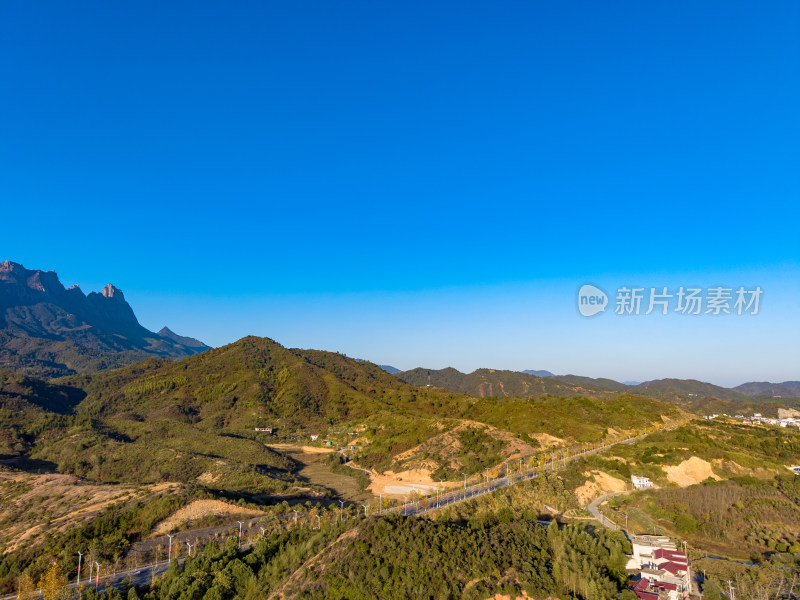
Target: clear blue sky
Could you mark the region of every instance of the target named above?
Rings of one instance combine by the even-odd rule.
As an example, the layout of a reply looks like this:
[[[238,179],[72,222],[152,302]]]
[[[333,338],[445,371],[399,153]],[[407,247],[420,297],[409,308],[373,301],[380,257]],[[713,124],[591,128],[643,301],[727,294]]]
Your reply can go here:
[[[173,328],[218,346],[250,333],[271,337],[287,345],[335,350],[397,366],[531,368],[640,380],[674,375],[733,385],[748,380],[800,379],[800,208],[800,5],[796,2],[290,2],[39,2],[7,0],[0,7],[0,258],[58,272],[64,284],[78,283],[88,292],[110,281],[124,290],[144,326]],[[762,285],[762,313],[754,317],[579,317],[575,307],[576,289],[593,281],[611,293],[620,285]]]

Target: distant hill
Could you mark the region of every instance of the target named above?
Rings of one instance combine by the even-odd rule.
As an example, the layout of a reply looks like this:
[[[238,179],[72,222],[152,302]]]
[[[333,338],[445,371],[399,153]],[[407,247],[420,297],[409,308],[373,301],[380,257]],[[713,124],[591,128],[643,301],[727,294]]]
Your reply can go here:
[[[118,367],[151,357],[180,358],[205,351],[209,347],[197,340],[180,336],[165,328],[156,334],[141,326],[121,290],[109,284],[99,293],[92,292],[87,295],[77,286],[65,288],[54,271],[29,270],[16,262],[0,261],[0,368],[47,378]]]
[[[730,389],[708,383],[690,379],[663,379],[645,382],[629,388],[632,392],[641,393],[647,392],[655,397],[663,397],[676,396],[684,398],[705,397],[711,397],[724,400],[739,401],[748,399],[744,394]]]
[[[570,383],[587,386],[592,386],[614,391],[621,391],[627,389],[626,385],[615,380],[604,378],[595,378],[573,375],[562,375],[558,376],[554,376],[556,379]]]
[[[566,397],[584,396],[599,397],[608,396],[608,389],[595,385],[563,381],[556,377],[540,377],[516,371],[488,369],[479,369],[467,375],[451,367],[439,370],[417,368],[394,375],[406,382],[420,387],[427,386],[437,387],[477,397],[513,397],[530,398],[551,395]]]
[[[389,365],[377,365],[385,371],[390,374],[395,374],[401,372],[401,370]]]
[[[564,398],[586,397],[603,399],[628,394],[669,402],[688,412],[701,415],[720,413],[736,414],[758,412],[775,417],[781,408],[800,408],[800,401],[787,393],[779,401],[764,394],[749,396],[734,390],[695,380],[669,379],[655,380],[635,385],[627,385],[614,380],[573,375],[561,375],[543,378],[520,372],[489,369],[479,369],[467,375],[453,368],[446,368],[441,370],[417,368],[409,371],[396,373],[395,376],[410,384],[424,388],[442,388],[453,392],[477,397],[524,398],[540,398],[546,396],[556,396]],[[793,382],[784,382],[783,386],[790,390]]]
[[[194,338],[179,335],[170,330],[168,327],[165,326],[157,332],[159,336],[168,339],[170,339],[187,348],[195,348],[201,351],[209,350],[209,346]]]
[[[786,381],[781,383],[759,382],[750,382],[731,388],[735,391],[748,396],[792,397],[800,397],[800,381]]]
[[[524,370],[520,372],[530,375],[541,377],[551,377],[555,375],[551,372],[546,370]]]

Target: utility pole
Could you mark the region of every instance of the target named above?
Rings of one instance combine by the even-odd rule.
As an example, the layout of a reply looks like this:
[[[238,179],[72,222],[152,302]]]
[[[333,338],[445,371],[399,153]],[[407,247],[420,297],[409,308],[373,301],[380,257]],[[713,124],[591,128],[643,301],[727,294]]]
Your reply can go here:
[[[78,550],[79,559],[78,563],[77,576],[77,583],[76,585],[80,586],[80,581],[81,569],[82,559],[83,553],[79,552]]]
[[[190,558],[192,554],[192,549],[193,545],[189,542],[187,540],[186,545],[187,545],[189,549],[189,553],[188,554]]]
[[[171,552],[173,535],[167,534],[167,536],[169,539],[168,559],[168,564],[171,564]]]
[[[239,551],[241,549],[241,545],[242,531],[243,522],[239,521],[236,522],[239,524],[238,541],[238,547]]]

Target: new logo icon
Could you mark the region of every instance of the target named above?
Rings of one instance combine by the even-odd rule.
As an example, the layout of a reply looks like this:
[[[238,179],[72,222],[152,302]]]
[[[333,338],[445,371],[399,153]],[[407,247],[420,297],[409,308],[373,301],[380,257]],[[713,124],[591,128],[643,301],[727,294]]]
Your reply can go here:
[[[608,298],[605,292],[595,286],[588,284],[583,284],[579,290],[578,295],[578,309],[581,314],[586,317],[590,317],[605,311],[608,305]]]

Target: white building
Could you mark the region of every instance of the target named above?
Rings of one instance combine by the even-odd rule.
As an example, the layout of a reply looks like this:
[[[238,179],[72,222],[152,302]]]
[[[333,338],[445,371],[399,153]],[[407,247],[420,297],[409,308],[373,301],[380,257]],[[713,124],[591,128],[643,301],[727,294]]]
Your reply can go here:
[[[635,489],[645,489],[653,487],[653,482],[647,477],[632,475],[631,478]]]
[[[672,600],[682,600],[689,597],[691,577],[690,569],[686,555],[678,550],[674,544],[665,536],[631,536],[633,554],[629,559],[626,569],[630,575],[639,574],[642,580],[648,580],[637,583],[633,590],[639,598],[650,598],[654,590],[664,593]]]

